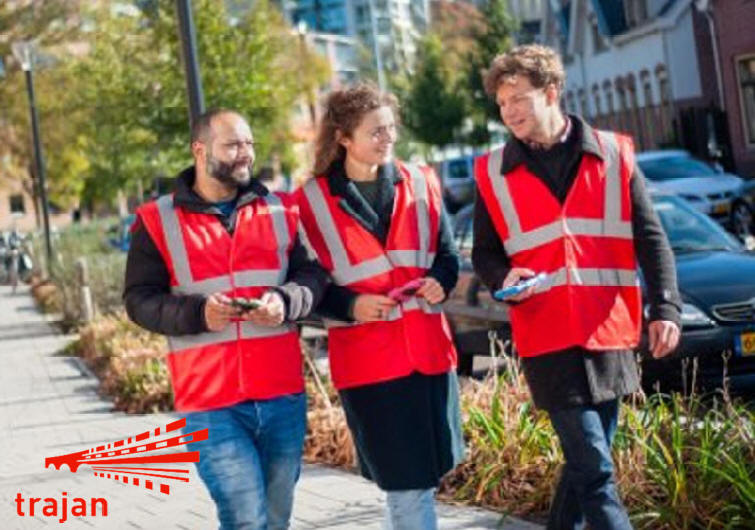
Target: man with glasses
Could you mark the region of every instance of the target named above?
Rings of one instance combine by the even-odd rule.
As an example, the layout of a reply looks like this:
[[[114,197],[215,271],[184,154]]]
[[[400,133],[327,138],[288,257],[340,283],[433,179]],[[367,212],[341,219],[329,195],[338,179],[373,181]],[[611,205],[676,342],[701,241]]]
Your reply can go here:
[[[253,135],[248,124],[236,111],[212,110],[198,118],[192,129],[191,147],[195,164],[178,175],[175,191],[139,208],[127,262],[124,298],[129,317],[146,329],[168,336],[170,369],[176,410],[186,415],[186,433],[208,428],[209,439],[195,443],[200,451],[198,470],[215,503],[222,529],[288,529],[306,427],[306,406],[298,333],[294,321],[307,315],[318,303],[328,282],[326,273],[308,256],[297,235],[298,209],[287,194],[271,193],[251,175],[255,155]]]

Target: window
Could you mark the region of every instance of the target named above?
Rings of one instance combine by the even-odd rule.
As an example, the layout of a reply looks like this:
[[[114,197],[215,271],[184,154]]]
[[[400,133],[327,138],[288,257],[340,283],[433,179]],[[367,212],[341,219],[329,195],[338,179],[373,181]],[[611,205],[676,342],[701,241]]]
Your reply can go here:
[[[588,103],[585,91],[582,89],[578,89],[578,97],[580,109],[581,116],[585,118],[589,118],[588,107]]]
[[[596,117],[603,114],[601,106],[600,90],[597,83],[593,85],[592,90],[595,109],[595,113]]]
[[[25,213],[25,207],[24,198],[22,194],[16,194],[9,197],[10,209],[10,213],[21,213],[21,214]]]
[[[749,56],[737,59],[737,72],[741,104],[743,124],[746,143],[751,147],[755,146],[755,56]]]
[[[593,44],[593,53],[596,54],[606,51],[608,48],[606,41],[602,34],[601,34],[596,15],[594,13],[589,17],[589,22],[591,29],[592,38]]]
[[[573,92],[569,91],[566,96],[566,108],[568,112],[572,113],[576,113],[575,99],[574,96]]]
[[[611,115],[614,113],[614,107],[612,86],[610,81],[605,81],[603,87],[604,90],[608,114]]]
[[[624,6],[626,19],[629,27],[634,27],[641,24],[646,21],[648,17],[647,6],[647,0],[624,0]]]

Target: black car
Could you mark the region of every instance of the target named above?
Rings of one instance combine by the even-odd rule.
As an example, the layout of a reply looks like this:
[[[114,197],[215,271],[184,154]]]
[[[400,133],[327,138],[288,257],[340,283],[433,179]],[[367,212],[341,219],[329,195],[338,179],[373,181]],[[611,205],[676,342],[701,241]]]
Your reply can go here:
[[[707,216],[697,211],[679,197],[668,195],[654,195],[653,203],[672,246],[676,259],[679,287],[684,301],[682,338],[678,350],[667,359],[656,361],[643,354],[643,382],[648,389],[659,383],[664,388],[680,387],[685,380],[689,384],[693,378],[689,372],[696,363],[695,381],[705,388],[719,388],[722,384],[724,369],[732,390],[755,391],[755,253],[746,251],[740,242]],[[493,329],[505,340],[511,336],[504,304],[495,303],[471,271],[470,253],[472,241],[472,205],[460,210],[455,219],[454,231],[464,259],[460,282],[445,308],[455,332],[460,352],[460,372],[471,373],[471,356],[487,354],[488,330]],[[639,350],[644,351],[645,338]]]

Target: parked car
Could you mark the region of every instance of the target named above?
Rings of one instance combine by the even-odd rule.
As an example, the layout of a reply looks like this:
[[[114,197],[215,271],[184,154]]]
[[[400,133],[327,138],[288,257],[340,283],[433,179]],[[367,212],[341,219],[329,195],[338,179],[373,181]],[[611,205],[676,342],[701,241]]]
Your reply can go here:
[[[697,359],[697,382],[705,388],[721,387],[724,370],[724,357],[728,357],[727,376],[733,391],[755,391],[755,253],[746,250],[739,241],[684,200],[674,195],[653,194],[653,203],[675,254],[679,286],[684,302],[682,317],[683,330],[679,348],[669,359],[654,360],[643,352],[643,383],[648,389],[659,383],[663,389],[679,387],[682,376],[682,364],[689,365],[684,359]],[[454,220],[454,232],[462,254],[463,262],[459,283],[444,307],[456,336],[460,352],[460,373],[470,375],[473,355],[486,355],[488,347],[488,329],[492,329],[504,340],[510,338],[509,319],[505,304],[495,302],[473,273],[470,258],[472,243],[472,205],[459,211]],[[644,334],[639,351],[645,352],[647,340]]]
[[[474,198],[475,181],[474,180],[474,156],[470,155],[446,160],[435,164],[435,168],[438,175],[442,182],[444,202],[447,209],[450,213],[454,213],[464,206],[472,202]]]
[[[755,230],[753,212],[755,208],[755,201],[750,183],[735,175],[723,172],[718,166],[714,166],[693,157],[689,152],[681,150],[662,150],[639,153],[636,157],[637,163],[649,181],[651,190],[679,195],[685,199],[698,210],[714,218],[743,240]]]

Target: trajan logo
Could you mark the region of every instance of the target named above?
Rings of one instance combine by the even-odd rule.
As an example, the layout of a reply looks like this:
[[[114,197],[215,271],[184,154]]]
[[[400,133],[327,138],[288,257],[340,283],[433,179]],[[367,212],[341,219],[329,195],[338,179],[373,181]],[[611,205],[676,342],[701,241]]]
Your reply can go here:
[[[169,451],[175,448],[208,439],[208,428],[181,435],[177,432],[187,424],[184,418],[158,428],[103,445],[72,453],[45,458],[45,467],[60,470],[66,466],[74,474],[83,466],[89,466],[95,477],[113,480],[169,495],[172,482],[189,483],[189,470],[175,465],[199,462],[200,451]],[[18,516],[38,517],[40,508],[43,517],[60,517],[59,522],[65,522],[69,514],[77,517],[98,515],[107,516],[107,500],[103,498],[91,498],[88,504],[84,498],[68,498],[68,492],[63,491],[60,499],[32,497],[25,498],[18,492],[15,499]]]

